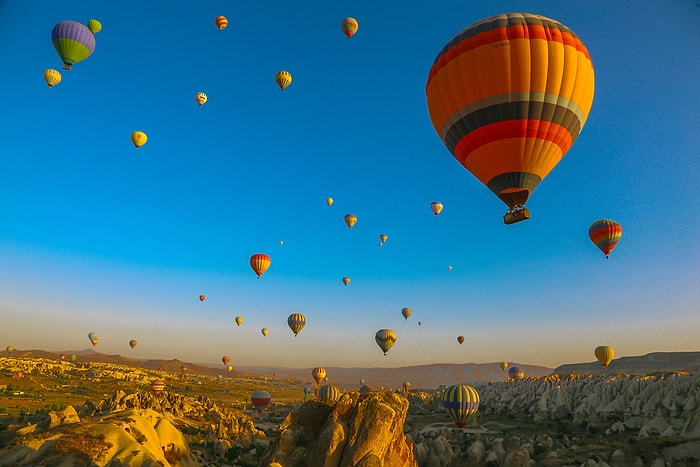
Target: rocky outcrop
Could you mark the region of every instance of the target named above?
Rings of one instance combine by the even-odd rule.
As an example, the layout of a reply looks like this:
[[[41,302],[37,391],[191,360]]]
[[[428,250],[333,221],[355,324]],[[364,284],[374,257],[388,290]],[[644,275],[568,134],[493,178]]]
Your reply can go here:
[[[0,451],[0,466],[75,465],[118,466],[116,465],[133,466],[195,467],[199,464],[192,455],[187,441],[182,433],[163,415],[149,409],[137,409],[117,412],[96,420],[60,424],[45,430],[38,425],[29,426],[17,432],[17,436],[13,443]]]
[[[404,426],[409,404],[404,396],[391,392],[369,392],[365,394],[353,392],[345,394],[334,406],[315,401],[305,402],[289,413],[278,429],[279,436],[270,446],[262,459],[261,466],[276,462],[284,466],[335,467],[401,467],[417,467],[413,452],[413,444],[404,436]]]

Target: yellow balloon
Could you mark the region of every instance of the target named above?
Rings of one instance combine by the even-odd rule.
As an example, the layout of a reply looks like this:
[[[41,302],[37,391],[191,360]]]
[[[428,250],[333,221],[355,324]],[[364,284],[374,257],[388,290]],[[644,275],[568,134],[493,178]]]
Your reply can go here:
[[[288,71],[282,70],[277,73],[275,77],[276,82],[282,91],[291,84],[292,80],[292,75]]]
[[[206,103],[208,99],[207,95],[203,92],[198,92],[195,96],[195,101],[199,104],[197,105],[201,106]]]
[[[49,89],[55,85],[60,83],[62,79],[60,72],[54,69],[46,69],[43,74],[44,79],[47,84]]]
[[[131,140],[137,150],[142,146],[146,144],[147,140],[147,136],[144,132],[140,131],[134,131],[131,136]]]
[[[334,201],[332,197],[328,197],[327,199],[326,197],[326,203],[329,207],[330,206],[332,205]]]
[[[609,346],[599,346],[594,349],[594,354],[596,358],[602,365],[603,369],[607,369],[608,366],[614,357],[614,351],[613,347]]]

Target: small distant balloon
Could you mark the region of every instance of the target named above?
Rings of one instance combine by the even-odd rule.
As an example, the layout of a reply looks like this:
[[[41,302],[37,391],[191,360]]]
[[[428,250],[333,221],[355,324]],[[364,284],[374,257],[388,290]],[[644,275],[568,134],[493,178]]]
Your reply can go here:
[[[292,80],[292,75],[287,71],[283,70],[276,73],[275,80],[281,91],[283,91],[291,84]]]
[[[329,207],[330,206],[333,204],[334,200],[332,197],[328,197],[327,199],[326,197],[326,203]]]
[[[225,29],[228,25],[228,21],[226,17],[224,16],[217,16],[215,19],[215,25],[219,28],[217,29],[221,30]]]
[[[271,401],[271,396],[269,392],[265,391],[254,391],[251,396],[251,402],[255,410],[260,414],[264,411]]]
[[[154,394],[156,396],[162,392],[166,386],[164,381],[162,380],[156,380],[151,383],[151,389]]]
[[[261,332],[263,336],[267,336],[269,333],[269,329],[267,328],[262,328]]]
[[[6,347],[6,351],[9,353],[14,352],[15,348],[11,345]]]
[[[321,367],[316,367],[312,369],[311,373],[313,378],[316,382],[318,384],[320,384],[325,378],[327,373],[325,368]]]
[[[319,394],[319,400],[326,402],[336,402],[340,399],[341,393],[340,388],[330,383],[320,387]]]
[[[515,380],[524,378],[524,370],[516,366],[515,366],[508,368],[508,374],[510,378]]]
[[[204,302],[206,300],[206,296],[204,295],[199,295],[199,298],[200,302]]]
[[[465,339],[465,337],[460,335],[460,336],[457,337],[457,340],[461,346],[464,343]]]
[[[296,337],[301,330],[302,330],[306,323],[306,319],[304,315],[299,313],[294,313],[289,315],[288,320],[288,325]]]
[[[622,229],[620,224],[613,220],[609,219],[602,219],[593,222],[589,228],[589,238],[605,255],[606,259],[608,259],[610,254],[621,238],[622,234]]]
[[[437,202],[432,202],[430,206],[431,211],[433,212],[435,216],[438,216],[443,209],[443,204],[440,202],[435,201]]]
[[[345,223],[348,227],[350,230],[356,223],[357,219],[356,215],[349,213],[344,216],[344,221]]]
[[[342,281],[345,286],[347,286],[351,281],[350,277],[346,277],[348,276],[342,278]]]
[[[239,326],[243,323],[244,319],[242,316],[236,316],[235,319],[235,323]]]
[[[223,356],[221,360],[224,365],[228,365],[228,364],[230,361],[231,360],[229,356]]]
[[[141,147],[146,144],[148,138],[146,134],[144,132],[140,131],[134,131],[131,135],[131,140],[133,144],[137,150]]]
[[[351,17],[346,17],[341,23],[341,29],[348,39],[357,32],[359,25],[356,19]]]
[[[387,241],[388,237],[388,235],[386,234],[380,234],[379,239],[380,237],[380,246],[381,246]]]
[[[197,92],[195,96],[195,100],[199,106],[201,106],[206,103],[208,99],[207,95],[203,92]]]
[[[409,307],[404,307],[403,309],[402,307],[401,313],[402,315],[405,319],[406,320],[410,317],[412,313],[412,309]]]
[[[389,329],[381,329],[375,333],[375,340],[377,344],[383,352],[385,356],[389,350],[395,343],[397,338],[396,334],[393,330]]]
[[[418,321],[418,325],[421,326],[422,326],[422,321]]]
[[[226,368],[228,372],[232,372],[233,371],[233,367],[230,365],[229,364]]]
[[[88,29],[94,34],[95,34],[99,33],[102,29],[102,25],[99,21],[94,19],[90,19],[87,24]]]
[[[70,359],[73,363],[74,362],[77,360],[77,355],[75,354],[71,354]]]
[[[93,346],[95,346],[99,341],[99,340],[95,332],[90,332],[88,335],[88,337]]]
[[[129,341],[129,344],[132,349],[136,347],[137,343],[137,341],[132,339],[132,340]]]
[[[447,267],[448,271],[452,271],[452,269],[453,269],[451,265],[450,265]]]
[[[66,360],[65,359],[67,355],[65,353],[61,353],[60,355],[60,359],[62,360]]]
[[[251,256],[249,260],[250,265],[253,270],[259,279],[269,267],[271,263],[271,259],[268,255],[261,253],[256,253]]]
[[[504,361],[500,363],[500,366],[503,371],[506,371],[509,366],[508,362]]]
[[[59,71],[54,69],[48,69],[44,71],[43,76],[44,79],[49,88],[51,88],[55,85],[60,84],[62,77]]]

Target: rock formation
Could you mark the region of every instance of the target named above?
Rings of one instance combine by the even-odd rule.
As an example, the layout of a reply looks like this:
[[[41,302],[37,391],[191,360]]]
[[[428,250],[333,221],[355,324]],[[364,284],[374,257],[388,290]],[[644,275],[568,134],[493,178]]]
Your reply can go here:
[[[353,392],[344,394],[336,404],[330,405],[315,401],[305,402],[288,414],[278,429],[279,436],[270,446],[263,457],[261,466],[276,462],[284,466],[333,467],[418,467],[414,457],[412,444],[405,436],[403,430],[409,404],[404,396],[391,392],[369,392],[365,394]]]

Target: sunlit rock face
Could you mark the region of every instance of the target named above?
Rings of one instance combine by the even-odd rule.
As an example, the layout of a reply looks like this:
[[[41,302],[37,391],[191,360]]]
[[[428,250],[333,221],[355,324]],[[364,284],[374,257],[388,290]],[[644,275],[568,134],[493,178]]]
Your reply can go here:
[[[68,466],[91,465],[103,466],[110,465],[138,466],[193,467],[198,465],[191,453],[187,441],[183,435],[165,416],[150,409],[137,409],[116,412],[95,420],[76,422],[74,418],[70,418],[75,411],[68,411],[63,422],[48,428],[32,424],[19,433],[13,444],[0,451],[0,466],[30,466],[45,465]],[[52,422],[61,418],[60,417],[51,417]]]
[[[300,405],[285,418],[278,430],[279,436],[270,446],[260,465],[268,465],[273,462],[285,465],[316,467],[402,467],[417,467],[413,452],[413,444],[404,436],[404,427],[409,405],[408,400],[402,395],[390,392],[369,392],[365,394],[353,392],[345,394],[334,406],[315,401],[310,401]]]

